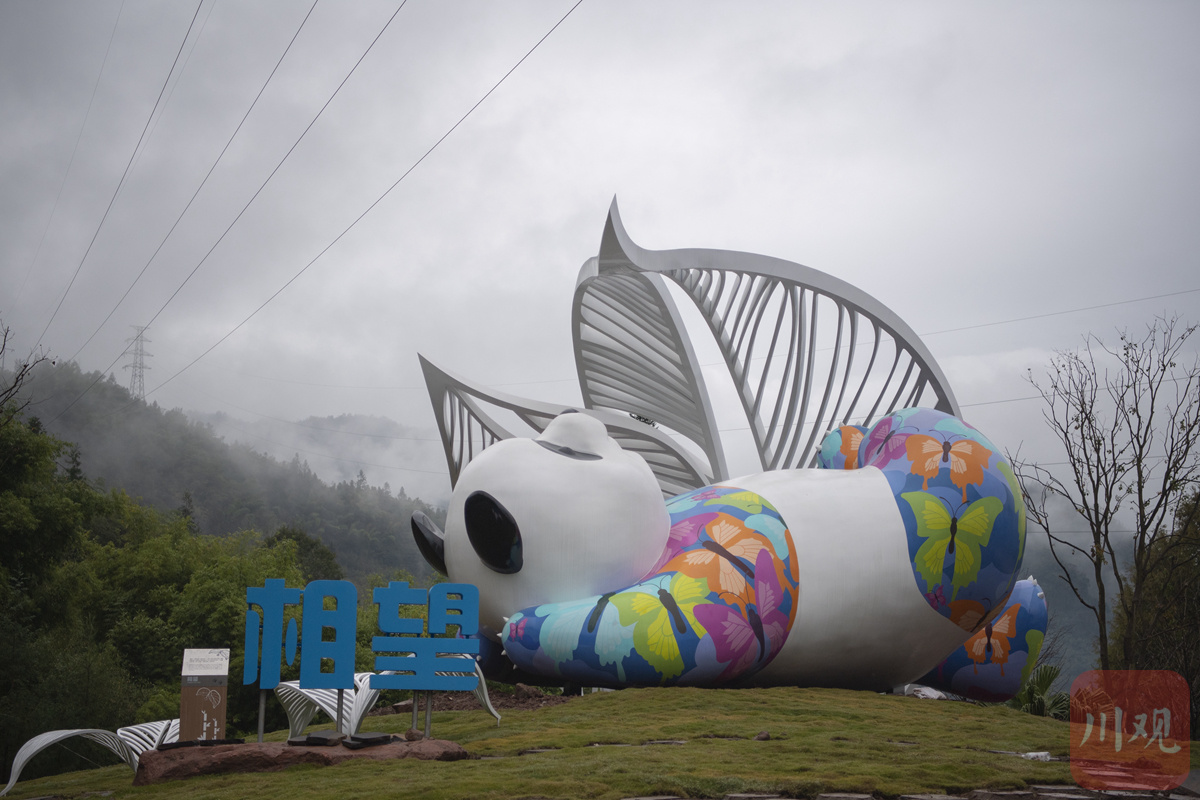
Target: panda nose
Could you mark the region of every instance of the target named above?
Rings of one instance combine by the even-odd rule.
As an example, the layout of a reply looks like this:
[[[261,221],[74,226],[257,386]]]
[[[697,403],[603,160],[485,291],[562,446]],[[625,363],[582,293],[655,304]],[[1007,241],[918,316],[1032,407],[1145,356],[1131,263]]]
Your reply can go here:
[[[514,574],[520,571],[523,565],[522,544],[519,527],[510,512],[490,494],[477,490],[467,497],[464,504],[464,518],[469,540],[478,557],[489,569],[502,574]]]

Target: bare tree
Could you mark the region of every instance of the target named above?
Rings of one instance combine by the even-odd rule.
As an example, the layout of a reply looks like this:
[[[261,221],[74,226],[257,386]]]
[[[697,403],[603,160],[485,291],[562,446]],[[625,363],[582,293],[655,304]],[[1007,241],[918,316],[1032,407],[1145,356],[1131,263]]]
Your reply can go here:
[[[48,361],[47,357],[39,352],[31,353],[28,357],[18,360],[10,371],[3,368],[4,358],[10,348],[11,336],[11,329],[0,322],[0,428],[5,427],[27,407],[30,401],[28,399],[20,400],[19,395],[24,384],[31,376],[34,369],[43,362]]]
[[[1118,642],[1110,642],[1110,613],[1118,604],[1125,619],[1144,620],[1150,576],[1174,569],[1174,548],[1169,532],[1190,521],[1177,519],[1180,512],[1194,516],[1197,504],[1181,504],[1200,483],[1200,360],[1192,354],[1189,364],[1180,365],[1187,355],[1185,348],[1198,326],[1180,324],[1177,318],[1157,318],[1138,339],[1122,331],[1118,348],[1112,349],[1090,334],[1081,350],[1056,352],[1045,381],[1028,378],[1044,400],[1043,417],[1067,455],[1062,471],[1014,458],[1015,470],[1024,487],[1028,519],[1045,532],[1064,581],[1096,618],[1101,669],[1131,662],[1135,626],[1122,626]],[[1049,503],[1064,500],[1086,524],[1091,541],[1071,540],[1052,529]],[[1095,585],[1095,596],[1090,598],[1077,567],[1067,565],[1071,556],[1081,556]],[[1117,552],[1131,547],[1128,563],[1118,563]],[[1116,589],[1110,602],[1105,579]]]

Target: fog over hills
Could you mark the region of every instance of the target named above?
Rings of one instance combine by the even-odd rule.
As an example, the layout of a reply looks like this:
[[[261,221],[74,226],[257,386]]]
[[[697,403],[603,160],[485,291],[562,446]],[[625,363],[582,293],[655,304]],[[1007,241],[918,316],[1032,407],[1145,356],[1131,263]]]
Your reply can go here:
[[[449,500],[450,486],[442,448],[435,429],[409,426],[385,417],[357,414],[307,418],[295,421],[269,417],[245,418],[224,412],[206,413],[188,410],[186,415],[194,421],[208,426],[225,441],[239,443],[280,461],[287,462],[297,458],[323,480],[330,483],[357,480],[360,471],[370,486],[388,486],[393,492],[402,489],[410,496],[420,497],[433,505],[443,505]]]
[[[76,363],[41,364],[23,391],[30,401],[27,413],[36,417],[47,432],[72,445],[68,459],[101,488],[119,490],[165,514],[186,515],[199,533],[221,536],[251,530],[267,535],[284,526],[299,529],[331,546],[348,577],[364,581],[374,574],[386,578],[400,568],[420,578],[431,572],[417,551],[409,526],[412,512],[422,510],[440,523],[445,512],[415,495],[415,487],[366,476],[366,459],[375,455],[363,441],[387,442],[396,451],[386,457],[404,458],[404,428],[382,419],[369,422],[380,435],[355,438],[359,450],[342,450],[353,471],[344,476],[317,473],[296,448],[278,450],[279,459],[259,447],[223,437],[213,424],[193,419],[178,408],[168,410],[135,398],[111,376],[82,372]],[[339,435],[336,426],[362,426],[362,419],[336,418],[304,430],[318,437]]]

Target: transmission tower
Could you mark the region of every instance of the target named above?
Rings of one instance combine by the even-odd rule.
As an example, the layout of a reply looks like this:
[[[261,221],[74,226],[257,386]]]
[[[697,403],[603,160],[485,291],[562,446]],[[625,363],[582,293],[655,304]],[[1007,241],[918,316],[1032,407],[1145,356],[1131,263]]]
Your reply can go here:
[[[134,325],[135,336],[126,341],[133,346],[126,351],[132,356],[133,363],[124,365],[123,369],[131,369],[130,392],[135,398],[145,400],[144,372],[150,368],[145,365],[145,359],[153,354],[145,351],[144,346],[149,340],[144,335],[149,326],[138,326]]]

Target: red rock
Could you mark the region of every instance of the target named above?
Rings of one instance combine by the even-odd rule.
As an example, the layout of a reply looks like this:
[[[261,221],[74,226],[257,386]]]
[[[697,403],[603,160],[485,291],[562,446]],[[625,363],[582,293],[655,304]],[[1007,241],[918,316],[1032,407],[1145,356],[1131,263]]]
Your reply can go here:
[[[299,764],[315,764],[329,766],[356,759],[389,760],[408,758],[449,761],[470,758],[469,754],[457,743],[432,739],[413,742],[400,741],[389,744],[352,751],[344,747],[300,747],[277,743],[231,745],[185,748],[166,751],[147,751],[141,755],[133,784],[139,786],[207,774],[278,771]]]
[[[433,739],[424,739],[417,741],[404,743],[407,748],[407,753],[404,757],[425,760],[454,761],[470,758],[469,754],[458,744],[450,741]]]

